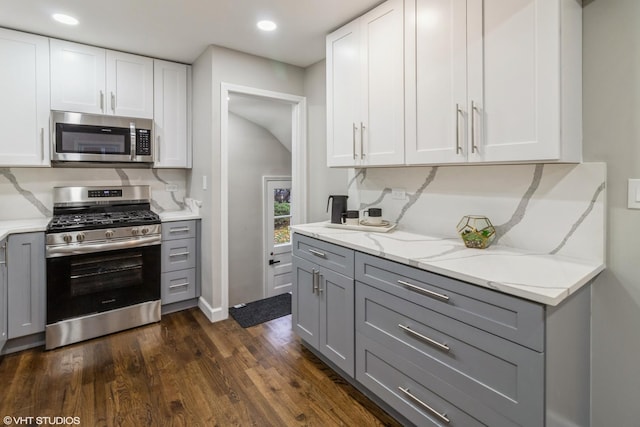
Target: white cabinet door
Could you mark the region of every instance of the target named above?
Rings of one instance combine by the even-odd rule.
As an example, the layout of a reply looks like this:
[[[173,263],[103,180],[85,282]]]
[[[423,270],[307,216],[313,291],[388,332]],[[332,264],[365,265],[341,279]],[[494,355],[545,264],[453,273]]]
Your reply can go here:
[[[574,0],[415,0],[411,30],[407,32],[407,50],[415,53],[415,76],[410,65],[407,70],[409,91],[415,84],[416,107],[407,120],[407,129],[412,132],[406,144],[407,164],[483,162],[510,162],[551,161],[580,162],[581,156],[581,8]]]
[[[154,167],[158,168],[165,167],[171,167],[186,168],[191,167],[191,155],[190,142],[188,136],[188,81],[189,69],[187,65],[158,60],[154,60],[154,128],[156,141],[155,148],[155,160]]]
[[[112,114],[118,116],[145,118],[152,119],[154,112],[154,95],[154,62],[152,58],[113,51],[106,51],[106,74],[107,114]]]
[[[559,159],[561,155],[560,102],[560,6],[557,0],[486,0],[482,2],[469,2],[468,39],[469,71],[469,134],[474,144],[469,161],[515,161]],[[471,102],[476,109],[472,111]]]
[[[49,47],[47,38],[0,28],[0,91],[0,128],[3,134],[0,140],[0,166],[49,166]]]
[[[404,15],[403,0],[389,0],[361,17],[327,36],[327,166],[367,166],[404,164]]]
[[[360,21],[356,20],[327,36],[326,44],[327,54],[327,166],[356,166],[360,164],[361,153],[360,116],[360,87],[361,83],[360,52]]]
[[[362,86],[361,95],[360,141],[362,141],[361,154],[363,163],[367,166],[404,164],[404,48],[404,15],[403,0],[390,0],[360,18],[361,28],[360,58],[362,66],[361,77]]]
[[[406,123],[415,134],[407,138],[406,147],[406,164],[447,163],[458,163],[466,161],[467,148],[466,143],[465,111],[467,99],[466,21],[466,0],[417,0],[412,31],[406,36],[415,43],[415,67],[408,67],[407,81],[411,81],[410,90],[416,91],[415,116]]]
[[[101,114],[106,114],[105,67],[105,50],[91,46],[51,39],[50,43],[51,53],[51,109],[55,110]]]

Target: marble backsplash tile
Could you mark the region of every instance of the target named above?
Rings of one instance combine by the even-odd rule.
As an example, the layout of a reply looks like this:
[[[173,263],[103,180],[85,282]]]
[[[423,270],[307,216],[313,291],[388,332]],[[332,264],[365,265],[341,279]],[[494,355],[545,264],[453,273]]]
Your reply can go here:
[[[398,223],[399,228],[407,231],[447,238],[457,237],[456,224],[465,215],[483,215],[489,218],[497,230],[496,244],[542,253],[557,254],[591,260],[605,260],[606,163],[583,163],[578,164],[491,165],[351,169],[349,172],[348,193],[348,209],[383,208],[383,218]],[[399,200],[392,196],[394,188],[406,191],[405,200]]]
[[[179,169],[147,169],[133,168],[129,169],[113,168],[0,168],[0,220],[8,220],[24,218],[34,218],[51,216],[53,207],[52,188],[57,186],[128,185],[150,185],[152,197],[152,208],[157,212],[180,210],[184,207],[183,201],[186,194],[187,178],[187,171]],[[178,192],[167,192],[165,188],[166,184],[174,184],[178,186]]]

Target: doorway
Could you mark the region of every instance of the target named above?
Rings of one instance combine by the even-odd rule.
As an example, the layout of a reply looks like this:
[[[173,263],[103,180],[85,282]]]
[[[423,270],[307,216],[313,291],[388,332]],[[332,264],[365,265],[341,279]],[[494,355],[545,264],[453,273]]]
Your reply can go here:
[[[292,291],[292,252],[290,227],[292,214],[291,209],[291,177],[264,177],[263,210],[264,214],[263,229],[263,240],[265,244],[264,252],[265,258],[264,297],[269,297]]]
[[[261,253],[258,261],[244,264],[243,272],[256,267],[260,270],[260,274],[253,284],[259,287],[260,295],[256,298],[236,300],[235,289],[230,291],[230,279],[231,263],[238,261],[230,256],[237,252],[234,247],[238,241],[237,237],[233,237],[232,225],[237,224],[237,212],[230,209],[230,202],[235,195],[230,194],[232,182],[238,175],[238,165],[230,163],[234,148],[230,139],[230,127],[236,119],[233,110],[233,99],[238,96],[254,98],[257,105],[269,100],[277,105],[285,104],[289,107],[290,153],[290,179],[289,189],[290,211],[288,218],[290,224],[303,223],[306,219],[306,101],[304,97],[229,84],[221,83],[221,214],[221,271],[222,297],[221,306],[223,318],[227,318],[229,305],[234,305],[266,297],[273,293],[287,292],[281,287],[287,280],[287,274],[283,272],[287,263],[285,259],[286,245],[276,248],[278,244],[274,242],[274,249],[265,253],[265,249],[269,243],[265,241],[267,234],[263,229],[260,234],[248,242]],[[261,197],[255,197],[251,219],[242,223],[242,227],[255,222],[262,226],[265,222],[263,207],[260,202]],[[265,192],[261,178],[257,183],[261,192]],[[239,168],[247,171],[248,162]],[[270,259],[275,259],[273,264],[269,265]],[[277,258],[271,258],[272,251]],[[286,176],[279,173],[278,178]],[[249,151],[248,156],[255,154]],[[271,270],[273,275],[267,274]]]

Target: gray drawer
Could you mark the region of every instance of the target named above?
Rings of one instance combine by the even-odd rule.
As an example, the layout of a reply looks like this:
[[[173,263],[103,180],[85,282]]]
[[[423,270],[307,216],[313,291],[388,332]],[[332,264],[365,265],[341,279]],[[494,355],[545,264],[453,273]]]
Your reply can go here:
[[[186,269],[195,268],[196,264],[196,239],[181,239],[179,240],[175,240],[163,241],[161,251],[162,255],[161,264],[161,268],[162,272],[166,272]]]
[[[392,351],[357,333],[356,358],[356,379],[371,391],[417,426],[434,426],[465,427],[484,426],[499,427],[516,425],[498,414],[471,401],[458,390],[451,387],[438,377],[427,375],[415,366],[405,362]],[[460,408],[460,404],[473,407],[481,417],[471,415]],[[449,419],[448,423],[441,419],[431,411],[437,412]],[[400,390],[400,388],[407,390],[413,397]],[[451,396],[445,397],[442,392],[448,392]]]
[[[522,426],[542,426],[544,419],[544,353],[540,353],[452,319],[448,317],[356,281],[356,330],[361,334],[392,350],[396,355],[463,392],[472,399],[489,407]],[[463,405],[459,408],[467,410]]]
[[[196,278],[195,269],[186,269],[188,270],[183,270],[164,273],[161,276],[161,295],[162,305],[194,298],[196,297]]]
[[[544,309],[543,305],[518,298],[395,262],[356,252],[355,263],[355,276],[357,280],[470,325],[531,348],[537,351],[544,351]]]
[[[354,251],[347,248],[295,233],[294,232],[293,243],[293,254],[316,264],[344,275],[350,278],[354,278]]]
[[[182,221],[166,222],[162,223],[162,240],[169,240],[189,238],[195,238],[196,234],[196,220],[189,220],[187,221]]]

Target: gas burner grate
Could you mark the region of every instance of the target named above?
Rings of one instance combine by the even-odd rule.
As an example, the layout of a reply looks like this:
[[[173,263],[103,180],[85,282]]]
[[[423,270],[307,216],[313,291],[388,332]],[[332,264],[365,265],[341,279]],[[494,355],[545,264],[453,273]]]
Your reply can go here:
[[[159,217],[155,212],[144,210],[137,210],[135,211],[110,212],[75,214],[64,214],[54,216],[48,226],[48,231],[74,230],[79,229],[102,228],[114,226],[126,226],[150,224],[160,223]]]

